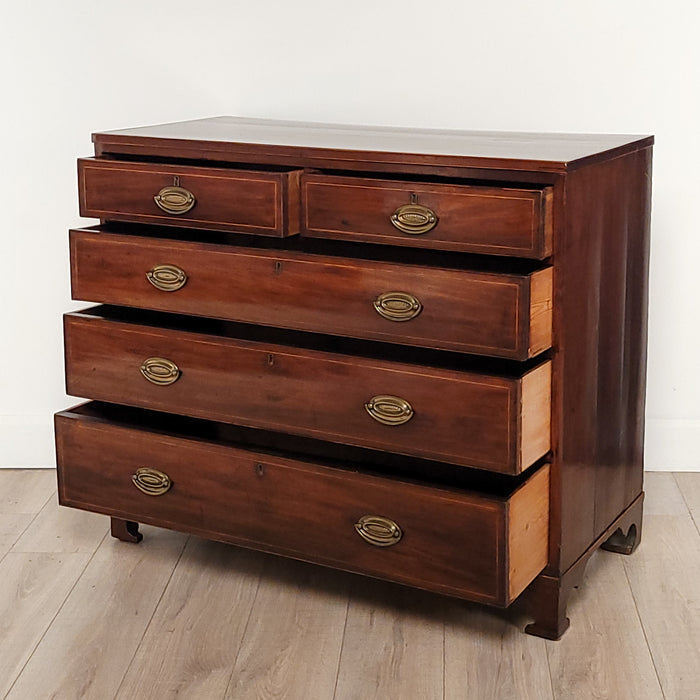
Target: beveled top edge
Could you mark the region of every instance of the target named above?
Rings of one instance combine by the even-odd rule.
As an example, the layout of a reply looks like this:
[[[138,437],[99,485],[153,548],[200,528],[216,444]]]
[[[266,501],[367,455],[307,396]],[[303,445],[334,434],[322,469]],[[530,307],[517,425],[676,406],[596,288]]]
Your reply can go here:
[[[643,135],[538,133],[485,131],[467,131],[398,127],[312,123],[223,116],[96,133],[92,140],[103,147],[127,144],[133,149],[160,141],[186,141],[207,146],[223,153],[258,146],[274,149],[303,149],[305,155],[333,158],[334,154],[377,154],[403,156],[426,156],[432,159],[465,160],[464,165],[478,165],[482,167],[503,167],[516,161],[522,168],[528,163],[537,164],[539,169],[563,171],[572,163],[612,152],[619,154],[653,144],[653,137]]]

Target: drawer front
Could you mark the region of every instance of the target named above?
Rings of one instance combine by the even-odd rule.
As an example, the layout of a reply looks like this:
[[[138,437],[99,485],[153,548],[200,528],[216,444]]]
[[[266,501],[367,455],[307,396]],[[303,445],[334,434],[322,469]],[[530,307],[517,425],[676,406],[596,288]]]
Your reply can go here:
[[[80,215],[109,220],[138,222],[283,237],[299,233],[299,171],[281,172],[266,172],[171,165],[136,163],[94,159],[78,159]]]
[[[520,378],[502,378],[249,341],[118,322],[84,314],[70,314],[65,317],[67,392],[76,396],[313,437],[329,441],[387,450],[507,473],[519,473],[549,451],[551,363],[543,363]]]
[[[205,316],[237,321],[524,360],[551,346],[552,280],[551,267],[528,275],[499,275],[348,259],[291,252],[239,248],[84,231],[71,231],[72,297],[82,300]]]
[[[549,467],[541,468],[507,500],[429,487],[257,453],[250,450],[105,423],[67,412],[56,416],[60,503],[140,522],[173,528],[461,597],[503,605],[515,598],[545,565],[547,552]],[[152,492],[148,494],[135,485],[135,481]]]
[[[303,176],[303,210],[302,235],[419,247],[542,259],[551,254],[551,187],[540,190],[416,183],[318,175]]]

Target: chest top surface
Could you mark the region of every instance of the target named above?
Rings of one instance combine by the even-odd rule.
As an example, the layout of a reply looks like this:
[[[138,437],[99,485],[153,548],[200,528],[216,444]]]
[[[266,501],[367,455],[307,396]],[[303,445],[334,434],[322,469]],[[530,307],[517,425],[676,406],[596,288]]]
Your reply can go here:
[[[333,160],[358,160],[369,154],[381,161],[413,163],[418,159],[434,165],[455,165],[488,168],[512,167],[550,172],[565,172],[590,162],[607,159],[651,145],[653,136],[602,134],[547,134],[512,132],[465,131],[363,126],[294,122],[221,116],[217,117],[96,133],[92,138],[100,152],[125,152],[147,155],[155,155],[173,147],[188,150],[198,148],[227,157],[241,157],[248,153],[287,156],[293,154],[311,159],[324,157]]]

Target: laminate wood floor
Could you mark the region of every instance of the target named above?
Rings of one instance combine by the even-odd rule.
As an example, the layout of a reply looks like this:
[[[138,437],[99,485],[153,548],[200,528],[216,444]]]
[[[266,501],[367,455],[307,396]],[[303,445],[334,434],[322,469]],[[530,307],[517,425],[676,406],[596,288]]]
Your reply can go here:
[[[700,473],[647,473],[644,533],[641,546],[631,558],[600,551],[590,561],[583,586],[575,592],[569,607],[571,627],[560,642],[550,642],[522,634],[522,620],[471,604],[150,527],[141,527],[146,540],[140,545],[121,543],[108,536],[108,518],[57,506],[53,470],[0,470],[0,697],[9,700],[84,699],[155,700],[291,699],[308,700],[545,700],[607,698],[611,700],[700,699]]]

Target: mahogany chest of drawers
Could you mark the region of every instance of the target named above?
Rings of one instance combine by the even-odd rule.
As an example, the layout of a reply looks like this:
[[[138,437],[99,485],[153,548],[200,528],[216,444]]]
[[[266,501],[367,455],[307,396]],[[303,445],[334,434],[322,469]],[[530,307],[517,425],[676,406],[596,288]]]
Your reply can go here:
[[[78,161],[80,212],[101,224],[70,232],[72,297],[100,305],[65,317],[67,390],[91,401],[55,416],[60,503],[111,515],[113,536],[136,543],[140,521],[503,607],[519,599],[534,619],[527,631],[554,639],[566,631],[566,599],[597,546],[631,554],[641,535],[647,280],[652,137],[540,135],[357,128],[221,118],[94,134],[95,157]]]

